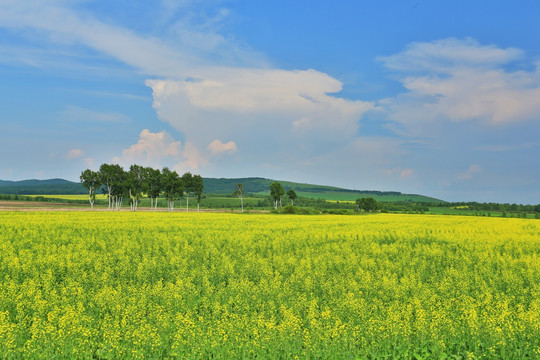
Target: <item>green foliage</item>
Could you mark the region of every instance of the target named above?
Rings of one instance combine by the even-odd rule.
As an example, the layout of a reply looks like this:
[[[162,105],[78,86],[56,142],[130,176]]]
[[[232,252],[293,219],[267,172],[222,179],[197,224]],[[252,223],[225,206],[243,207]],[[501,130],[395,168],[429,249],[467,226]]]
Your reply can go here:
[[[245,192],[245,189],[243,184],[241,183],[237,183],[235,189],[232,194],[234,196],[240,197],[240,198],[244,196]]]
[[[304,207],[297,207],[289,205],[282,207],[279,211],[279,213],[286,214],[295,214],[304,215],[318,214],[322,213],[318,210],[310,208]]]
[[[289,189],[286,193],[288,197],[291,201],[291,204],[294,205],[294,202],[298,197],[294,189]]]
[[[277,203],[280,202],[281,204],[281,200],[282,196],[286,193],[283,187],[279,182],[275,181],[270,186],[270,195],[272,198],[274,202],[274,207],[277,208]]]
[[[358,210],[359,210],[367,212],[371,212],[379,210],[380,207],[376,200],[372,198],[360,198],[356,200],[357,211]]]

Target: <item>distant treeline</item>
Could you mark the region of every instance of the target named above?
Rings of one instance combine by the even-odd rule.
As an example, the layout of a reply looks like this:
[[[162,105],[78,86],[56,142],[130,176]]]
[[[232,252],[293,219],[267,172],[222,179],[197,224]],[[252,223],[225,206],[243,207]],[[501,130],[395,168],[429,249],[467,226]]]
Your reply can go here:
[[[496,211],[519,212],[540,212],[540,204],[536,205],[529,205],[501,203],[489,203],[467,202],[454,202],[452,203],[447,203],[443,206],[449,207],[447,206],[458,208],[462,207],[466,208],[470,210],[483,211]]]
[[[417,205],[428,207],[439,207],[454,208],[458,210],[488,211],[511,212],[540,212],[540,204],[534,205],[530,205],[502,203],[496,203],[492,202],[488,203],[470,202],[444,202],[436,203],[422,202],[418,202]]]
[[[73,183],[69,182],[71,183],[55,184],[29,185],[16,185],[4,186],[0,187],[0,192],[3,194],[33,195],[79,195],[88,193],[80,183]]]
[[[83,200],[65,199],[49,197],[39,196],[32,196],[16,194],[0,194],[0,200],[13,201],[23,201],[44,202],[57,203],[62,202],[60,203],[79,204],[88,204],[88,200]],[[101,201],[100,203],[105,203],[105,201]],[[79,193],[74,195],[80,195]],[[67,195],[72,195],[71,193]]]

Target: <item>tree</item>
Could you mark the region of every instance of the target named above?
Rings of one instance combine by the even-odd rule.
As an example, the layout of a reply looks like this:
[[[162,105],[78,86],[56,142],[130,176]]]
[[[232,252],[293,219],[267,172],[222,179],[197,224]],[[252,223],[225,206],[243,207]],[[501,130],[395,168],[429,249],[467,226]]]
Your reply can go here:
[[[275,181],[270,186],[270,193],[272,198],[274,202],[274,208],[277,209],[278,200],[280,204],[281,207],[281,199],[285,192],[282,186],[279,182]]]
[[[294,206],[294,200],[297,199],[297,195],[294,189],[291,189],[287,191],[287,195],[291,201],[291,205]]]
[[[359,198],[356,200],[357,210],[356,208],[357,211],[361,210],[367,212],[369,212],[374,211],[379,209],[379,205],[374,198]]]
[[[172,171],[165,167],[162,171],[162,185],[163,193],[167,201],[167,205],[168,211],[174,211],[174,202],[183,192],[182,182],[179,176],[176,171]]]
[[[236,184],[236,188],[234,191],[232,195],[234,196],[238,196],[240,198],[241,202],[241,212],[243,213],[244,210],[243,205],[244,186],[242,183],[238,183]]]
[[[97,189],[101,186],[100,174],[89,169],[82,171],[80,179],[83,186],[88,189],[89,195],[89,199],[91,210],[93,210],[95,199],[95,193]]]
[[[116,211],[119,211],[122,205],[124,197],[129,196],[129,191],[127,182],[128,180],[128,175],[120,165],[114,164],[112,167],[113,182],[112,183],[112,193],[114,201],[114,207]]]
[[[189,172],[183,174],[181,179],[182,181],[183,188],[185,192],[186,196],[186,212],[190,211],[189,210],[189,193],[194,191],[193,190],[193,175]]]
[[[199,175],[194,175],[192,178],[192,191],[195,193],[197,201],[197,211],[199,211],[200,202],[202,198],[202,196],[204,189],[204,183],[203,178]]]
[[[130,205],[131,211],[136,211],[138,206],[138,202],[140,197],[145,189],[144,189],[146,181],[146,173],[145,169],[141,166],[137,165],[131,165],[129,171],[126,175],[127,180],[125,184],[130,200]]]
[[[108,196],[108,210],[118,210],[121,206],[122,196],[124,192],[125,173],[121,166],[116,164],[101,164],[99,171],[101,184],[105,186],[106,193]]]
[[[150,167],[145,167],[145,184],[144,188],[148,196],[151,200],[151,209],[153,210],[157,209],[158,199],[160,194],[162,190],[161,177],[161,173],[158,169],[154,169]]]

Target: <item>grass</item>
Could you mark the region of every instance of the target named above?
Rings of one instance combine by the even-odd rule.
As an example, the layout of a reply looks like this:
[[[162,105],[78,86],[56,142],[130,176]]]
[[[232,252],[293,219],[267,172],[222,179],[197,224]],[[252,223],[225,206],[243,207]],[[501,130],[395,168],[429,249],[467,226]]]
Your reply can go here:
[[[359,198],[366,197],[373,197],[376,201],[387,202],[431,202],[438,203],[440,200],[420,195],[406,194],[394,195],[396,194],[390,194],[380,195],[368,193],[354,192],[332,191],[331,190],[322,192],[310,192],[298,190],[296,192],[298,196],[309,198],[336,201],[354,201]],[[267,195],[269,192],[261,192],[260,195]]]

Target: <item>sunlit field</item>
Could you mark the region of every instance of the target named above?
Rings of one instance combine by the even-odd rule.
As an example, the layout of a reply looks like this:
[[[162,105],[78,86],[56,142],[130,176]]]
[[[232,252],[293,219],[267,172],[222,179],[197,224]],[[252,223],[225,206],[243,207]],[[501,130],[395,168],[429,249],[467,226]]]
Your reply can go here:
[[[51,199],[71,200],[75,200],[88,201],[90,197],[86,194],[71,195],[67,195],[61,194],[63,195],[29,195],[27,196],[35,197],[39,197]],[[107,201],[107,195],[105,194],[96,194],[96,200],[102,200]]]
[[[210,358],[413,359],[535,359],[540,357],[540,220],[423,215],[296,216],[249,214],[90,212],[0,212],[0,358],[86,359],[149,358],[206,359]]]

